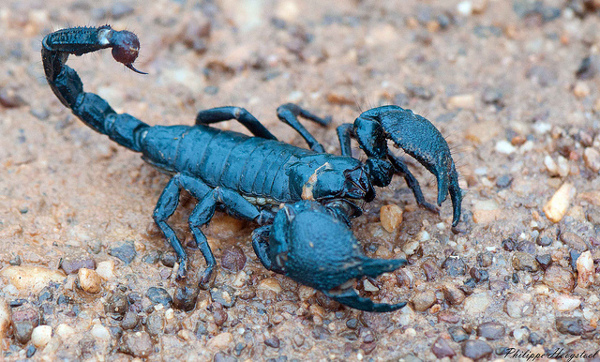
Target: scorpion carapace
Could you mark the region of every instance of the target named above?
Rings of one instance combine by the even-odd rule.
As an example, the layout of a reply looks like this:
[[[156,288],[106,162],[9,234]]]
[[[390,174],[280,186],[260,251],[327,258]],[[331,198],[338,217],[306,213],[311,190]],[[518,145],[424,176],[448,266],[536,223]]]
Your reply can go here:
[[[437,177],[439,206],[450,192],[453,206],[453,227],[459,223],[461,211],[461,191],[458,185],[458,176],[447,144],[440,132],[426,119],[398,106],[383,106],[363,112],[352,124],[342,124],[337,129],[342,156],[325,153],[323,147],[298,121],[299,116],[325,126],[332,120],[319,117],[293,104],[282,105],[277,110],[278,118],[289,125],[305,139],[311,149],[305,149],[282,143],[251,114],[240,107],[221,107],[200,111],[193,126],[151,126],[128,114],[117,114],[104,99],[93,93],[84,92],[82,83],[76,71],[65,64],[70,54],[79,55],[110,47],[115,60],[138,72],[133,66],[139,51],[139,41],[136,35],[127,31],[116,31],[107,25],[97,28],[79,27],[60,30],[47,35],[42,41],[42,58],[47,80],[55,95],[85,124],[123,146],[140,153],[145,161],[172,176],[158,200],[152,217],[177,254],[179,265],[177,276],[179,280],[185,278],[187,269],[187,253],[167,221],[177,208],[181,189],[188,192],[199,201],[189,217],[189,228],[208,265],[200,277],[201,286],[209,283],[216,261],[201,227],[210,221],[217,208],[240,218],[255,222],[261,226],[253,235],[253,246],[263,264],[274,271],[287,275],[298,282],[319,289],[339,302],[358,309],[373,311],[387,311],[403,307],[403,303],[393,305],[377,304],[356,294],[348,287],[349,281],[365,276],[375,276],[403,265],[405,260],[374,261],[362,255],[349,227],[352,219],[361,214],[361,204],[375,199],[375,186],[389,186],[394,175],[403,176],[414,195],[418,204],[437,213],[437,207],[425,201],[419,184],[402,159],[388,151],[387,138],[416,159]],[[248,129],[253,136],[212,128],[210,124],[235,119]],[[364,163],[351,156],[351,138],[355,139],[368,157]],[[320,232],[310,232],[313,224],[320,224]]]

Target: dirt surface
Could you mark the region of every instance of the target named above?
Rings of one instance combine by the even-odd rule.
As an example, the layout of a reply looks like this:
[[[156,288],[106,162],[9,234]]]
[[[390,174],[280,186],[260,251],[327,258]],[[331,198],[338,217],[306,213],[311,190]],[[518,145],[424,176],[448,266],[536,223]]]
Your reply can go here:
[[[208,359],[221,360],[430,360],[438,358],[509,359],[551,352],[555,358],[598,351],[599,332],[600,186],[600,22],[598,1],[467,0],[329,1],[272,0],[156,1],[141,6],[134,2],[5,0],[0,6],[0,287],[0,329],[4,359],[128,360],[133,356],[157,360]],[[339,152],[334,126],[351,121],[363,110],[382,104],[398,104],[428,118],[446,135],[457,163],[465,196],[458,233],[452,233],[450,201],[445,202],[439,216],[418,208],[402,178],[382,190],[353,225],[369,256],[409,259],[409,266],[358,286],[368,296],[388,302],[411,301],[403,310],[385,314],[364,313],[345,308],[314,291],[264,269],[252,251],[250,235],[255,226],[218,214],[206,232],[219,264],[213,288],[196,295],[175,282],[174,255],[151,219],[154,205],[168,179],[132,153],[83,125],[54,97],[44,78],[39,50],[42,36],[61,27],[107,24],[137,32],[142,44],[137,67],[150,75],[138,75],[113,61],[108,51],[68,60],[81,76],[87,90],[102,95],[118,112],[127,112],[152,125],[192,124],[197,110],[224,105],[244,106],[283,140],[303,147],[302,139],[275,118],[275,108],[284,102],[295,102],[321,115],[333,115],[332,127],[308,126],[332,153]],[[186,244],[193,240],[186,223],[195,201],[186,196],[170,222]],[[403,210],[403,223],[390,233],[379,223],[379,208],[392,203]],[[436,198],[435,178],[407,156],[430,202]],[[201,254],[189,246],[191,286],[205,265]],[[215,126],[243,131],[235,122]]]

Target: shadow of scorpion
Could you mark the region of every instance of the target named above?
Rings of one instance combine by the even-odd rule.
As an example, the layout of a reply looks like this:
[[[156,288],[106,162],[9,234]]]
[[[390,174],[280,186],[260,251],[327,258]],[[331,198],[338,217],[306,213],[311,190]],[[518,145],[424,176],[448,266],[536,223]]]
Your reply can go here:
[[[261,225],[253,232],[252,242],[255,253],[266,268],[285,275],[299,283],[316,289],[342,304],[365,311],[386,312],[402,308],[406,302],[394,304],[376,303],[355,293],[353,282],[365,276],[376,277],[385,272],[390,272],[406,264],[404,259],[383,260],[366,257],[350,229],[350,220],[362,214],[360,203],[375,199],[374,186],[387,187],[395,174],[403,176],[420,206],[438,213],[437,207],[425,201],[418,182],[401,159],[387,149],[388,138],[436,175],[438,187],[437,205],[441,205],[449,192],[453,206],[453,227],[459,223],[462,196],[455,167],[448,145],[441,134],[427,119],[397,106],[383,106],[363,112],[352,124],[343,124],[337,128],[342,156],[325,153],[323,146],[298,122],[299,116],[325,126],[331,122],[329,118],[320,118],[293,104],[286,104],[277,109],[278,118],[289,125],[307,141],[310,150],[282,143],[245,109],[237,107],[222,107],[199,111],[194,126],[151,126],[128,114],[117,114],[104,99],[93,93],[86,93],[77,72],[65,64],[70,54],[79,55],[111,47],[114,59],[136,72],[146,74],[132,67],[141,46],[136,35],[128,31],[115,31],[108,25],[99,27],[76,27],[59,30],[43,38],[41,54],[47,81],[57,98],[88,126],[121,145],[142,154],[142,158],[151,165],[172,176],[158,200],[152,217],[176,252],[179,264],[178,281],[186,277],[187,254],[167,221],[177,208],[181,189],[188,191],[198,202],[189,218],[189,226],[207,265],[199,283],[204,286],[209,283],[216,261],[201,227],[208,224],[217,209]],[[255,136],[211,128],[210,124],[235,119]],[[355,138],[368,157],[364,164],[351,156],[351,138]]]

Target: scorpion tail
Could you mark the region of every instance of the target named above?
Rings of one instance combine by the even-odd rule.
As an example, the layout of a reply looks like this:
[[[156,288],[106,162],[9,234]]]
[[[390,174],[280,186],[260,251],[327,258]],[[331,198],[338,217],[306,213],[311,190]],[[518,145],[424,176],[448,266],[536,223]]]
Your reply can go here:
[[[140,140],[141,131],[149,126],[131,115],[125,114],[117,114],[106,101],[96,94],[84,92],[82,82],[76,71],[65,65],[69,55],[79,55],[107,48],[112,48],[113,58],[139,73],[132,65],[137,57],[140,44],[136,35],[127,31],[115,31],[107,25],[98,28],[86,27],[78,27],[59,30],[48,35],[42,40],[42,60],[47,80],[52,90],[59,100],[67,107],[82,121],[97,132],[108,135],[111,139],[124,146],[135,151],[141,151]]]
[[[355,120],[355,131],[357,139],[369,157],[381,159],[387,158],[387,147],[385,138],[391,139],[395,144],[414,158],[436,177],[438,186],[437,204],[441,205],[450,192],[453,205],[453,226],[457,225],[460,219],[462,196],[458,182],[458,175],[448,144],[438,129],[427,119],[408,110],[395,106],[382,106],[364,112]]]
[[[394,304],[380,303],[376,303],[367,298],[361,297],[352,289],[347,289],[338,293],[328,292],[324,292],[326,295],[339,303],[359,310],[373,312],[391,312],[402,308],[408,303],[404,302]]]

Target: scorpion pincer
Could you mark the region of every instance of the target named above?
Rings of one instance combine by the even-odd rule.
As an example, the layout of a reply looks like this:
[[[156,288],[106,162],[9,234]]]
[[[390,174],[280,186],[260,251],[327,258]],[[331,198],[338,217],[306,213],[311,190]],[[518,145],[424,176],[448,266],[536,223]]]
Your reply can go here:
[[[375,187],[387,187],[395,174],[404,177],[419,205],[435,212],[437,207],[426,202],[418,182],[402,159],[387,149],[388,138],[437,177],[438,190],[437,205],[441,205],[449,193],[453,204],[453,228],[460,220],[462,195],[458,183],[458,176],[448,145],[441,134],[427,119],[397,106],[382,106],[364,112],[351,124],[342,124],[337,129],[342,156],[325,153],[324,148],[297,120],[301,117],[325,126],[330,123],[330,118],[321,118],[293,104],[282,105],[277,110],[278,118],[289,125],[305,139],[311,149],[300,148],[281,142],[244,108],[222,107],[200,111],[193,126],[151,126],[128,114],[118,114],[97,94],[85,92],[77,72],[65,64],[70,54],[79,55],[111,47],[114,59],[140,74],[132,65],[138,55],[140,44],[136,35],[128,31],[115,31],[108,25],[99,27],[76,27],[59,30],[48,35],[42,41],[43,66],[50,87],[59,100],[89,127],[127,148],[140,153],[146,162],[172,176],[158,200],[152,217],[178,255],[178,280],[185,278],[187,269],[187,253],[167,221],[177,208],[181,191],[185,190],[199,201],[189,217],[189,227],[208,266],[200,276],[200,285],[209,284],[216,261],[201,227],[209,222],[217,209],[256,223],[260,226],[253,234],[253,247],[259,259],[266,268],[321,291],[338,302],[361,310],[383,312],[402,308],[406,303],[393,304],[375,303],[358,295],[350,286],[352,281],[367,276],[375,277],[385,272],[390,272],[405,264],[405,260],[376,260],[365,256],[350,229],[350,221],[362,213],[360,205],[375,199]],[[248,129],[253,136],[212,128],[210,124],[235,119]],[[368,157],[364,163],[352,157],[350,145],[353,137]]]

